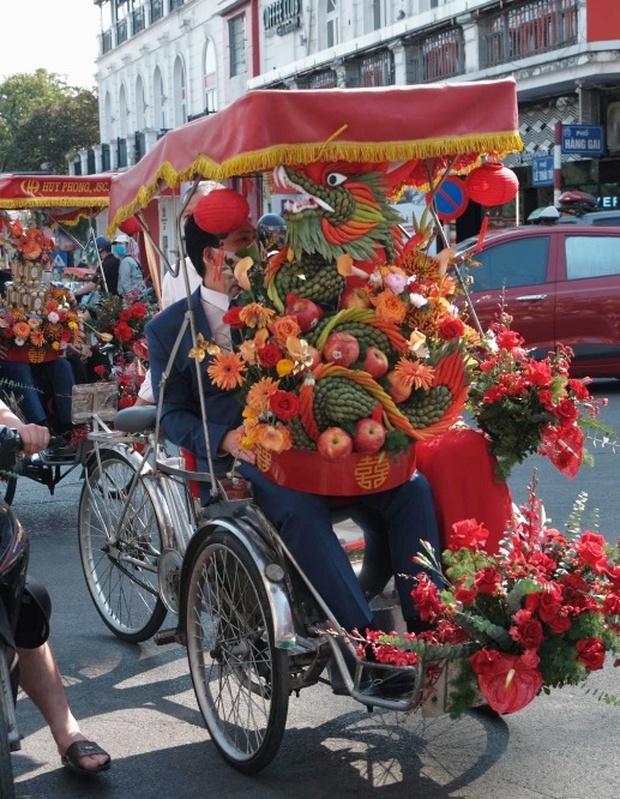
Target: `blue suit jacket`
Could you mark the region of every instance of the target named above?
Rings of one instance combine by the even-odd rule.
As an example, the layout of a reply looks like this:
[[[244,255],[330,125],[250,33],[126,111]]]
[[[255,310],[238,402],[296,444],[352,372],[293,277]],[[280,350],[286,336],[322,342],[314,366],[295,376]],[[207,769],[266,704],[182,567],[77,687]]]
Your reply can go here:
[[[193,344],[190,329],[188,325],[173,363],[168,367],[168,360],[178,333],[184,322],[189,300],[184,298],[165,309],[147,324],[146,330],[153,387],[156,400],[158,400],[162,373],[166,370],[169,376],[165,388],[161,421],[165,435],[170,441],[191,451],[197,456],[199,468],[204,469],[206,465],[206,447],[200,413],[199,380],[195,360],[188,356]],[[207,368],[212,359],[208,354],[199,366],[200,378],[204,392],[208,423],[207,428],[216,471],[220,476],[230,467],[231,459],[228,455],[218,454],[222,438],[229,431],[242,423],[242,406],[235,392],[221,390],[212,383],[207,374]],[[197,332],[201,332],[207,342],[211,340],[211,331],[200,301],[200,288],[189,298],[194,310]]]

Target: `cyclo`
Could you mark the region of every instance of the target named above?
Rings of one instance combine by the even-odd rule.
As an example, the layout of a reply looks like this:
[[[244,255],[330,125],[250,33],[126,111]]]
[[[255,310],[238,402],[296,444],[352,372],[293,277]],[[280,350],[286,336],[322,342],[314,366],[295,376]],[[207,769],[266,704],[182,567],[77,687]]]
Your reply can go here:
[[[225,760],[241,772],[254,773],[265,767],[277,753],[285,728],[290,694],[318,683],[330,658],[337,664],[348,693],[362,704],[402,711],[414,710],[428,697],[429,675],[439,665],[423,657],[405,671],[414,675],[414,687],[406,697],[394,699],[371,697],[360,688],[366,661],[359,657],[354,642],[307,578],[278,533],[250,497],[239,495],[242,486],[233,474],[225,481],[217,479],[210,450],[208,472],[187,469],[189,453],[173,454],[161,434],[160,421],[169,369],[189,327],[196,351],[207,347],[198,336],[191,302],[161,381],[158,408],[129,408],[118,413],[112,432],[94,435],[95,450],[87,464],[80,508],[80,546],[87,582],[100,615],[117,636],[137,642],[155,633],[168,610],[178,610],[178,625],[159,634],[160,642],[178,641],[187,647],[189,668],[200,710],[215,745]],[[310,236],[319,252],[317,282],[321,282],[323,269],[334,273],[333,252],[345,270],[374,256],[377,245],[390,249],[392,240],[371,238],[364,243],[352,231],[395,231],[397,219],[371,189],[390,181],[394,192],[400,184],[429,188],[431,200],[447,174],[470,170],[481,158],[518,148],[515,84],[511,80],[485,83],[359,90],[261,91],[248,93],[225,110],[167,133],[138,164],[112,181],[109,223],[114,227],[134,214],[148,235],[146,208],[164,186],[177,187],[181,182],[242,177],[246,186],[261,186],[264,173],[275,168],[276,180],[294,175],[311,197]],[[362,470],[346,479],[343,465],[317,461],[319,452],[270,452],[263,446],[264,467],[274,480],[297,480],[297,487],[347,496],[371,489],[360,476],[371,468],[374,487],[384,479],[407,480],[415,466],[410,451],[395,464],[384,456],[353,453],[352,459]],[[458,349],[453,348],[436,365],[445,400],[432,418],[417,422],[413,438],[422,441],[451,426],[460,414],[467,390],[465,372]],[[285,263],[308,216],[293,202],[284,213],[288,224],[288,244],[280,254]],[[390,397],[363,378],[391,431],[400,423]],[[336,211],[325,190],[340,188],[340,214],[357,222],[344,231],[326,223]],[[190,486],[206,483],[211,500],[202,508]],[[296,266],[297,290],[311,272],[302,255]],[[329,328],[321,327],[315,349],[322,347]],[[129,449],[136,440],[145,445],[140,456]],[[362,580],[372,576],[372,562],[362,569]],[[317,489],[316,477],[327,474],[327,485]],[[383,334],[398,340],[391,327],[382,325]],[[323,247],[325,230],[335,249]],[[200,400],[207,443],[204,396]],[[171,272],[186,268],[180,258]],[[354,674],[348,669],[346,659],[355,661]],[[306,421],[306,433],[311,439],[312,421]],[[132,621],[132,610],[140,611],[139,621]],[[355,209],[363,205],[365,210],[355,219]],[[195,358],[199,376],[205,366]],[[163,256],[157,240],[151,244]],[[320,174],[328,181],[317,186]],[[347,216],[347,199],[353,212]]]

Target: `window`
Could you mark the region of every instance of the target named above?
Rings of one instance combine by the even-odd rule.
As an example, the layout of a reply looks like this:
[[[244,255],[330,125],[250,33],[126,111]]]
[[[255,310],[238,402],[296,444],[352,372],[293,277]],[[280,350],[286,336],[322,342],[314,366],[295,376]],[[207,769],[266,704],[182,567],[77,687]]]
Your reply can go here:
[[[338,19],[338,7],[337,0],[327,0],[326,7],[326,19],[327,41],[327,47],[335,47],[339,42]]]
[[[468,270],[474,282],[472,291],[497,290],[529,285],[541,285],[546,282],[549,244],[549,236],[541,236],[503,243],[473,255],[473,261],[480,263],[480,267],[472,267]]]
[[[591,236],[571,236],[566,238],[566,267],[568,280],[616,275],[620,275],[620,252],[619,239],[614,236],[601,237]]]
[[[210,114],[218,110],[217,89],[217,80],[215,48],[212,42],[209,39],[206,44],[204,66],[204,89],[205,103],[204,110]]]
[[[229,20],[228,25],[229,46],[230,58],[230,77],[240,75],[246,72],[245,35],[245,15],[241,14]]]

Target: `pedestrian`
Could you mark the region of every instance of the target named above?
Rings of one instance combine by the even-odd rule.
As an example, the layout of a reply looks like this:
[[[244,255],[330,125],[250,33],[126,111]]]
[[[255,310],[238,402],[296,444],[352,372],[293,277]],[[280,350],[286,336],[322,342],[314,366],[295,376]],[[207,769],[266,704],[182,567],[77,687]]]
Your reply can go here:
[[[136,294],[141,293],[145,290],[145,284],[144,275],[140,264],[137,258],[130,253],[128,248],[130,240],[129,235],[122,233],[118,233],[112,243],[112,249],[113,253],[120,261],[119,266],[117,292],[121,297],[126,298],[132,292]]]

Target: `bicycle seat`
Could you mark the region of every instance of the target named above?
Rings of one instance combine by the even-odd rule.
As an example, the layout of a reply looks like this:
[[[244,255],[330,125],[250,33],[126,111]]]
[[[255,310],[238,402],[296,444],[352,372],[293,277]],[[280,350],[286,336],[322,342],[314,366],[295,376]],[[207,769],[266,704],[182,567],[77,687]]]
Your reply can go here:
[[[139,433],[155,426],[157,414],[157,410],[155,406],[140,406],[121,409],[114,417],[114,426],[116,430],[132,434]]]

